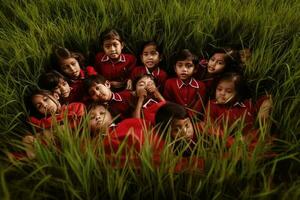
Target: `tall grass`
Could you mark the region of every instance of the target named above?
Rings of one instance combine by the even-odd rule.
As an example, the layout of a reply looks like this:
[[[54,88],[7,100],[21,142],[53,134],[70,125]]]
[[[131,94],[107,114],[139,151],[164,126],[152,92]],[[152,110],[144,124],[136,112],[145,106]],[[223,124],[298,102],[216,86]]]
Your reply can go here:
[[[38,160],[30,162],[16,162],[11,166],[5,157],[1,156],[0,175],[1,180],[0,195],[1,199],[99,199],[145,198],[236,199],[246,199],[250,198],[269,199],[278,196],[284,199],[299,199],[299,142],[300,68],[299,64],[300,56],[300,22],[298,12],[300,5],[299,1],[239,0],[216,1],[176,0],[163,1],[137,0],[120,1],[116,0],[70,0],[20,1],[2,0],[0,6],[0,133],[1,139],[0,146],[3,151],[10,149],[15,138],[25,133],[27,127],[25,123],[26,112],[23,100],[29,89],[36,85],[37,79],[48,64],[53,45],[62,45],[92,57],[100,48],[98,36],[105,28],[116,27],[125,38],[126,46],[125,51],[137,54],[141,40],[155,39],[163,45],[165,58],[165,70],[172,72],[171,56],[181,48],[189,48],[199,55],[206,56],[206,52],[215,46],[226,46],[235,45],[253,48],[253,57],[244,69],[256,96],[266,93],[272,94],[274,102],[272,120],[276,128],[272,130],[279,138],[274,149],[279,153],[275,159],[263,159],[258,156],[264,149],[263,143],[259,146],[251,159],[246,156],[247,152],[242,143],[231,149],[229,157],[224,158],[224,142],[214,140],[207,148],[207,137],[201,140],[197,154],[205,159],[207,166],[205,173],[192,172],[168,173],[167,169],[172,168],[172,160],[179,159],[166,151],[162,168],[154,168],[149,162],[149,152],[142,153],[142,169],[136,171],[129,161],[123,169],[116,169],[105,162],[102,148],[98,149],[99,156],[95,156],[92,145],[88,145],[83,153],[79,145],[85,137],[67,130],[55,130],[63,145],[62,152],[53,147],[38,146]]]

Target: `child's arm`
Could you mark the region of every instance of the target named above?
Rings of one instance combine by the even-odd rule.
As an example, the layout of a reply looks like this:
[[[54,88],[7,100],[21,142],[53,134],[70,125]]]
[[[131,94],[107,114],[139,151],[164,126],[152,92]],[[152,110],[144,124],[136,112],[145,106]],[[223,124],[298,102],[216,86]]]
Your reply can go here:
[[[146,89],[149,93],[153,95],[158,101],[159,99],[159,102],[164,102],[165,100],[163,96],[161,94],[157,88],[154,84],[151,84],[147,86]]]
[[[132,90],[132,81],[133,80],[129,79],[128,78],[127,83],[126,89],[128,90]]]
[[[133,117],[136,118],[141,118],[141,112],[144,100],[147,95],[147,91],[144,89],[140,89],[136,91],[136,94],[138,98],[138,100],[137,104],[133,113]]]

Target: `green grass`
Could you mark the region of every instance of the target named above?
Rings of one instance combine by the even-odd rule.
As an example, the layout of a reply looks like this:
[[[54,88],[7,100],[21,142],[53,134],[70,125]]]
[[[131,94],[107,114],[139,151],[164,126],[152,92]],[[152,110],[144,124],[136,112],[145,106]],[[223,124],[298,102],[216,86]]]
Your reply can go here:
[[[149,153],[146,149],[142,154],[143,168],[139,171],[135,170],[130,162],[122,169],[115,169],[106,163],[101,148],[97,149],[99,156],[95,156],[91,145],[84,153],[80,149],[80,141],[85,140],[83,135],[70,136],[70,131],[56,130],[57,134],[64,146],[62,152],[58,152],[54,147],[45,148],[39,144],[38,157],[37,161],[9,163],[5,156],[1,156],[0,164],[0,199],[98,199],[147,198],[156,199],[160,198],[220,199],[272,199],[276,197],[280,199],[299,199],[300,193],[299,163],[300,99],[300,40],[299,1],[269,0],[252,0],[248,1],[236,0],[219,1],[173,0],[164,1],[136,0],[119,1],[115,0],[67,0],[20,1],[2,0],[0,6],[0,145],[1,151],[11,150],[13,145],[28,128],[25,123],[26,115],[23,99],[30,88],[36,85],[38,77],[49,64],[49,59],[53,45],[62,45],[85,54],[93,54],[99,49],[98,36],[107,27],[117,27],[124,36],[126,44],[125,50],[136,54],[141,41],[154,38],[164,46],[165,66],[167,71],[172,72],[171,56],[181,48],[188,48],[200,55],[205,55],[207,50],[214,46],[244,45],[253,48],[253,57],[244,69],[257,96],[267,92],[272,94],[274,102],[272,121],[276,127],[273,131],[279,136],[274,149],[279,155],[273,159],[263,159],[258,156],[265,148],[264,144],[258,147],[252,159],[248,159],[242,144],[233,148],[230,156],[224,160],[224,142],[213,140],[211,145],[206,145],[207,137],[199,142],[199,151],[195,153],[204,158],[208,164],[205,174],[196,172],[169,173],[168,169],[174,167],[173,159],[179,159],[166,150],[161,168],[154,168],[149,163]],[[236,159],[240,154],[244,155],[241,160]]]

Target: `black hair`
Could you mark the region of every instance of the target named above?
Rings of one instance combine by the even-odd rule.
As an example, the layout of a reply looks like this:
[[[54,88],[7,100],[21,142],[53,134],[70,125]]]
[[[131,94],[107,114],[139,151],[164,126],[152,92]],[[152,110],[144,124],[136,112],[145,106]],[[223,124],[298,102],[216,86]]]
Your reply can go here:
[[[43,89],[53,91],[58,85],[60,81],[60,79],[62,79],[66,81],[68,81],[68,79],[56,70],[52,70],[52,71],[47,72],[41,75],[39,78],[38,84],[41,89]]]
[[[216,88],[220,82],[225,81],[232,81],[234,84],[236,95],[235,99],[238,101],[242,101],[249,97],[249,88],[247,84],[247,82],[245,78],[242,74],[234,72],[229,72],[231,73],[225,73],[217,79],[214,85],[214,91],[216,91]]]
[[[81,69],[83,69],[85,65],[85,58],[82,53],[70,51],[66,48],[64,47],[58,46],[56,47],[55,47],[52,54],[50,60],[51,58],[51,66],[52,66],[54,70],[61,72],[62,74],[64,73],[61,69],[60,64],[60,60],[65,59],[71,58],[75,58],[78,62]]]
[[[136,85],[140,79],[144,77],[148,77],[153,80],[157,88],[157,81],[155,77],[151,74],[147,74],[141,73],[142,74],[138,74],[132,81],[132,86],[133,90],[136,90]]]
[[[185,119],[189,117],[187,110],[182,106],[176,103],[171,102],[167,102],[158,109],[155,115],[155,123],[158,127],[159,128],[165,128],[169,126],[170,126],[170,122],[175,119],[175,120],[180,119]]]
[[[184,49],[182,50],[176,54],[175,55],[173,61],[173,65],[175,66],[177,61],[182,61],[188,59],[192,60],[192,61],[195,66],[195,68],[197,68],[199,63],[198,58],[195,54],[194,54],[188,49]]]
[[[103,84],[104,85],[107,80],[104,76],[97,74],[99,75],[92,75],[85,79],[84,82],[84,87],[86,90],[87,92],[95,83],[99,84]]]
[[[116,29],[109,29],[105,30],[105,31],[101,33],[100,38],[102,46],[104,42],[104,41],[109,40],[115,39],[121,42],[122,44],[123,40],[122,38]]]
[[[33,89],[29,94],[25,96],[25,106],[27,111],[29,115],[29,116],[33,116],[40,119],[44,117],[45,117],[45,115],[39,112],[35,106],[32,101],[32,99],[34,96],[39,94],[47,96],[53,95],[52,91],[40,89],[35,88],[37,89]]]

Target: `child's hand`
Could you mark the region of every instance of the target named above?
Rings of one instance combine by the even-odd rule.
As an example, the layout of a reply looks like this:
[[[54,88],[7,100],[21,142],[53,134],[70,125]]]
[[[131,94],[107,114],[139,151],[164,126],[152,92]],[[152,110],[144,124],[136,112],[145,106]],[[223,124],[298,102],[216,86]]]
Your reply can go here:
[[[149,93],[154,93],[158,91],[155,85],[156,84],[150,83],[146,86],[145,90],[146,89]]]
[[[136,93],[139,98],[145,98],[147,96],[147,92],[146,89],[142,88],[141,88],[137,90]]]
[[[130,79],[128,79],[126,89],[128,90],[132,90],[132,80]]]

